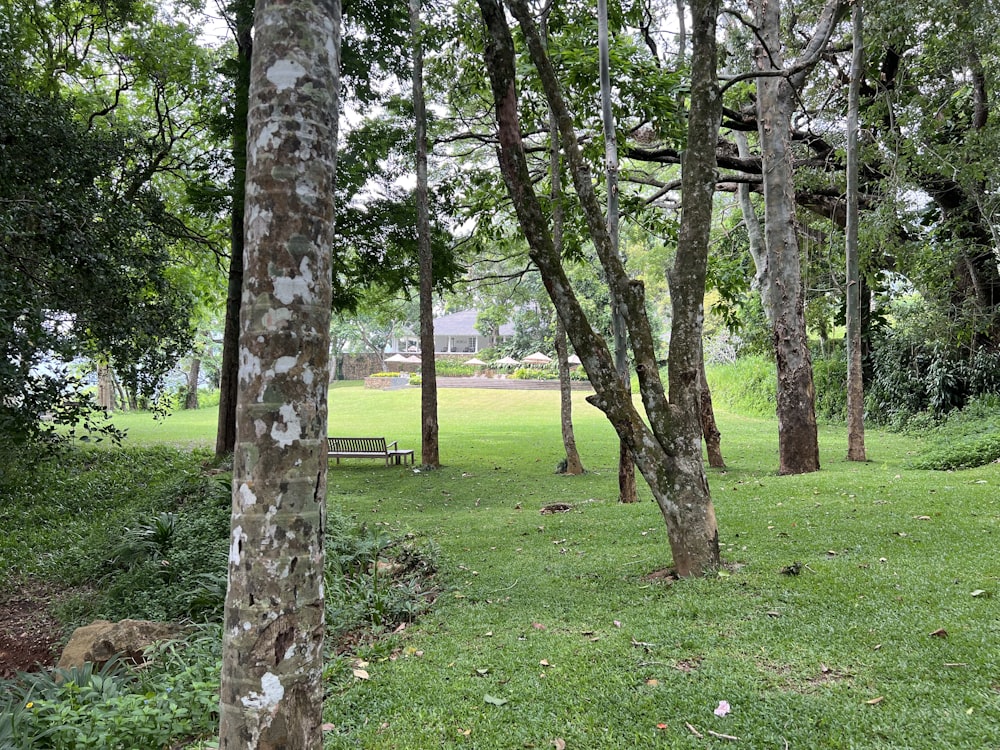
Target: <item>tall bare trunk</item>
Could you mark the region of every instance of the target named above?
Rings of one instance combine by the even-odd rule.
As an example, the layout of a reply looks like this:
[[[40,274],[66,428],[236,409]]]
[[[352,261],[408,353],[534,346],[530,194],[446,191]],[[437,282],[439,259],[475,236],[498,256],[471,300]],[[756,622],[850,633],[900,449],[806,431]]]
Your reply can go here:
[[[409,5],[413,52],[412,87],[415,122],[415,135],[417,233],[419,253],[419,309],[421,352],[421,414],[422,436],[421,465],[431,469],[440,467],[436,371],[433,319],[433,260],[430,236],[428,193],[426,118],[423,89],[423,49],[420,14],[421,0],[410,0]]]
[[[234,452],[232,514],[220,695],[220,749],[229,750],[252,748],[322,749],[324,598],[324,536],[326,493],[326,443],[335,169],[338,109],[340,2],[258,0],[250,92],[246,205],[246,267],[241,312],[236,447]]]
[[[560,386],[560,422],[566,462],[562,473],[570,475],[579,475],[585,472],[576,444],[572,418],[572,387],[568,357],[568,349],[565,328],[557,314],[556,318],[555,345]],[[561,143],[558,125],[550,107],[549,114],[550,142],[550,194],[552,209],[552,237],[555,252],[561,256],[563,251],[564,209],[562,183]],[[542,19],[541,29],[543,38],[547,42],[547,16]]]
[[[861,313],[858,234],[860,216],[858,194],[859,165],[858,128],[861,79],[864,73],[863,26],[862,0],[855,0],[853,10],[853,51],[849,92],[847,158],[846,289],[847,300],[846,307],[847,349],[848,368],[847,379],[848,461],[866,461],[864,433],[864,393],[861,348]]]
[[[819,470],[818,436],[815,415],[815,397],[804,312],[804,296],[796,231],[790,121],[795,90],[788,77],[772,73],[784,72],[780,28],[780,0],[754,0],[760,43],[756,52],[758,70],[771,74],[758,79],[757,88],[758,127],[762,153],[765,208],[765,249],[769,278],[766,306],[772,310],[772,331],[777,367],[777,409],[779,440],[779,473],[798,474]]]
[[[611,98],[610,59],[607,0],[598,0],[599,70],[602,108],[602,121],[605,150],[607,189],[607,229],[613,252],[619,254],[618,149],[616,131]],[[631,389],[631,378],[629,365],[627,331],[623,301],[616,296],[614,287],[610,287],[611,315],[617,369],[625,387]],[[619,502],[632,503],[638,500],[634,463],[627,441],[619,440]]]
[[[223,346],[220,370],[220,395],[215,454],[219,458],[233,452],[236,439],[236,413],[238,393],[238,374],[239,326],[244,267],[244,198],[246,178],[247,143],[247,108],[249,92],[252,48],[253,0],[237,0],[234,27],[237,51],[232,146],[234,171],[232,181],[232,213],[230,223],[231,246],[223,334]]]

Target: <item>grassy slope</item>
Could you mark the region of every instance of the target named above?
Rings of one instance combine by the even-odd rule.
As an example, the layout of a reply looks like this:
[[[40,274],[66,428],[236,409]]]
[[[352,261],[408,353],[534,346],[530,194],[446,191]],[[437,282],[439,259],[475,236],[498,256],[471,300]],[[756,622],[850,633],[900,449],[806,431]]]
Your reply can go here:
[[[843,429],[821,428],[823,472],[799,477],[777,477],[774,421],[720,414],[728,471],[710,473],[728,576],[676,583],[652,582],[647,575],[670,564],[663,522],[647,493],[634,507],[616,504],[616,441],[602,416],[580,398],[575,409],[578,442],[589,474],[573,478],[552,474],[561,453],[555,392],[440,391],[442,471],[428,473],[361,460],[330,467],[330,503],[361,520],[430,536],[442,546],[445,570],[453,584],[431,614],[396,638],[394,659],[386,647],[368,652],[370,680],[341,679],[327,703],[327,748],[546,747],[561,737],[569,748],[689,747],[1000,748],[1000,572],[995,553],[1000,515],[997,466],[950,474],[909,470],[904,464],[923,447],[915,437],[869,432],[867,465],[847,464]],[[419,452],[419,390],[375,392],[348,383],[331,391],[331,432],[385,436]],[[133,439],[191,444],[205,412],[174,417],[161,427],[133,429]],[[540,516],[540,507],[556,500],[576,505],[569,514]],[[730,702],[733,711],[723,719],[712,714],[721,699]],[[799,576],[781,575],[783,566],[805,564]],[[709,731],[740,737],[740,743],[711,737]]]

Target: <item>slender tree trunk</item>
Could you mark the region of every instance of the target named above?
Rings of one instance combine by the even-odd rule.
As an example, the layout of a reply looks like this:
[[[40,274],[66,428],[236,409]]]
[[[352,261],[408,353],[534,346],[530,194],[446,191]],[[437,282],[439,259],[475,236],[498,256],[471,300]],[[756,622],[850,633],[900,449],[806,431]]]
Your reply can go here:
[[[236,435],[236,414],[238,391],[238,363],[240,310],[244,268],[244,197],[246,177],[247,143],[247,110],[252,48],[253,0],[238,0],[235,4],[236,14],[234,30],[237,48],[237,69],[235,85],[232,151],[234,170],[232,185],[232,212],[230,224],[231,249],[224,323],[222,359],[220,366],[220,396],[215,453],[218,458],[232,453],[235,447]]]
[[[340,2],[259,0],[257,5],[249,114],[246,208],[246,271],[241,312],[240,361],[228,587],[225,606],[219,745],[222,750],[320,750],[322,743],[324,600],[324,535],[326,496],[326,443],[334,206],[334,182],[338,113]]]
[[[555,345],[558,364],[560,385],[560,409],[562,437],[566,458],[566,466],[562,473],[572,475],[579,475],[585,472],[576,444],[572,418],[572,388],[568,358],[568,350],[565,330],[557,315]]]
[[[799,474],[819,470],[818,436],[815,415],[815,398],[804,313],[804,292],[801,277],[799,249],[796,233],[790,121],[794,91],[792,85],[784,75],[758,78],[757,91],[758,123],[762,154],[765,207],[765,243],[769,278],[767,306],[773,311],[772,329],[777,368],[777,410],[779,437],[779,473],[784,474]],[[780,33],[780,0],[754,0],[760,43],[757,53],[757,67],[764,72],[783,71],[783,63]]]
[[[576,444],[572,418],[572,387],[568,357],[568,349],[565,329],[557,313],[556,320],[555,344],[560,386],[560,414],[561,430],[566,460],[566,464],[563,473],[570,475],[579,475],[585,472]],[[555,252],[561,256],[563,249],[564,207],[562,189],[561,143],[558,126],[550,107],[549,112],[550,140],[550,195],[552,207],[552,236]],[[547,16],[542,19],[542,34],[547,44]]]
[[[864,433],[864,393],[861,350],[860,287],[858,236],[859,224],[858,178],[859,164],[858,127],[861,79],[864,74],[863,25],[862,0],[854,0],[853,15],[853,51],[849,91],[847,159],[846,294],[847,357],[848,361],[847,388],[848,446],[847,459],[851,461],[866,461]]]
[[[621,439],[625,439],[664,516],[676,570],[680,576],[703,575],[719,566],[718,532],[702,461],[697,372],[678,362],[669,402],[659,376],[652,333],[645,312],[642,282],[629,280],[610,242],[605,221],[565,100],[525,0],[509,0],[508,5],[519,23],[544,90],[559,125],[564,151],[591,237],[609,283],[625,303],[627,325],[645,410],[645,421],[621,381],[608,345],[590,324],[563,269],[529,174],[517,111],[513,41],[502,8],[497,0],[477,0],[488,32],[484,52],[496,108],[501,168],[521,225],[548,292],[596,392],[588,400],[603,411]],[[702,165],[707,156],[712,166],[688,172],[689,185],[710,174],[701,190],[693,190],[689,201],[700,201],[710,220],[714,179],[714,150],[718,132],[720,99],[715,83],[715,55],[714,32],[716,0],[708,0],[696,10],[696,76],[691,101],[698,104],[689,121],[689,152],[697,155],[692,163]],[[704,283],[694,311],[681,311],[684,329],[676,331],[682,342],[698,344],[694,360],[699,356]],[[697,264],[675,267],[677,284],[697,283]],[[707,254],[707,243],[701,248],[693,242],[678,251]],[[671,346],[670,358],[692,359],[691,353]],[[693,294],[680,294],[685,303],[691,303]]]
[[[201,360],[197,357],[192,357],[187,378],[184,409],[199,409],[198,392],[198,385],[200,377],[200,372]]]
[[[611,98],[609,36],[607,0],[598,0],[599,64],[599,71],[602,107],[602,120],[605,149],[607,187],[607,224],[612,250],[615,254],[619,253],[618,151],[616,131]],[[613,286],[611,290],[612,324],[617,369],[625,387],[631,389],[631,376],[629,366],[627,333],[623,300],[616,297]],[[637,502],[638,498],[634,464],[628,442],[619,440],[619,502],[626,503]]]
[[[422,436],[421,465],[431,469],[440,467],[436,371],[433,319],[433,260],[430,233],[428,195],[426,116],[423,89],[423,49],[420,14],[421,0],[409,0],[410,19],[413,42],[413,59],[412,82],[415,122],[415,136],[417,228],[419,255],[419,308],[421,351],[421,414]]]
[[[710,388],[708,383],[703,356],[700,371],[701,399],[701,418],[703,435],[710,468],[725,468],[726,466],[721,449],[721,433],[716,423]]]

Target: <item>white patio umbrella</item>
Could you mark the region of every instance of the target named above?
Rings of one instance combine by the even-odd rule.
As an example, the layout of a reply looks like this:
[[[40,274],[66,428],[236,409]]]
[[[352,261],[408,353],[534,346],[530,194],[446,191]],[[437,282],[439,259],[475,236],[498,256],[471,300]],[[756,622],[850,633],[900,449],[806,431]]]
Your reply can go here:
[[[404,361],[414,364],[421,364],[422,361],[420,357],[416,355],[414,355],[404,358]]]
[[[551,362],[551,358],[540,352],[536,352],[530,355],[529,355],[523,359],[523,362],[530,364],[546,364]]]
[[[391,356],[384,360],[387,363],[399,363],[406,362],[409,360],[403,355],[398,353]]]
[[[568,357],[567,362],[570,366],[578,366],[582,364],[581,360],[577,355],[573,354]]]
[[[507,356],[499,360],[497,360],[495,364],[502,366],[516,366],[520,364],[520,361],[511,357]]]
[[[485,366],[487,363],[477,358],[471,358],[462,364],[473,366]]]

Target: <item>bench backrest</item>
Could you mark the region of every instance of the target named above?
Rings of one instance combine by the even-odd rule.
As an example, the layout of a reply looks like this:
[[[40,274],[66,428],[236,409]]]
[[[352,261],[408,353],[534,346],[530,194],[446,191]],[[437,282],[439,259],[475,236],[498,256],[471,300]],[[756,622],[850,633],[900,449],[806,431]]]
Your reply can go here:
[[[387,453],[386,441],[384,437],[328,437],[329,452],[354,452],[377,453]]]

